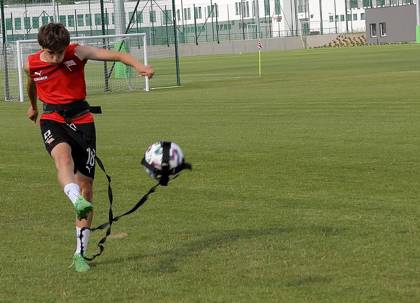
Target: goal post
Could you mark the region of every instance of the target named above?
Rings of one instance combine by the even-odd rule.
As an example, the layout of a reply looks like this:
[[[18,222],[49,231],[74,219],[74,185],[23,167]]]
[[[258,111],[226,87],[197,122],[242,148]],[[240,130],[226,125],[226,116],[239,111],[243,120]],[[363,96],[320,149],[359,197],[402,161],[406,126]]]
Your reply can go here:
[[[85,75],[87,91],[88,95],[103,92],[116,91],[137,91],[139,90],[150,91],[150,80],[145,76],[143,81],[132,67],[119,62],[107,62],[90,60],[85,69]],[[148,64],[148,57],[147,38],[146,33],[132,33],[126,34],[73,37],[70,38],[71,43],[78,43],[81,45],[87,45],[119,51],[128,52],[146,65]],[[25,101],[25,92],[24,67],[25,61],[28,55],[37,51],[41,48],[35,38],[30,40],[18,40],[16,43],[16,60],[18,79],[19,102]]]

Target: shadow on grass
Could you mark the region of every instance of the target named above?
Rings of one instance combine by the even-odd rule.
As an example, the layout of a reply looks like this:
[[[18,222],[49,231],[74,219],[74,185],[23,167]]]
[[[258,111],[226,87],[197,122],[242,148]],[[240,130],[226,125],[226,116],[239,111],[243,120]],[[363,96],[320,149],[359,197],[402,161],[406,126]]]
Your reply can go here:
[[[99,262],[93,265],[99,266],[109,264],[113,264],[144,260],[145,259],[155,258],[156,262],[145,264],[141,263],[139,270],[145,272],[163,272],[170,273],[178,271],[177,264],[184,259],[194,256],[204,251],[217,249],[237,241],[252,239],[268,236],[277,236],[283,233],[291,233],[297,231],[289,228],[274,228],[250,229],[240,229],[221,231],[214,231],[213,234],[207,237],[186,243],[181,247],[177,247],[151,254],[143,254],[126,257],[119,257],[109,260],[103,262]],[[341,234],[344,230],[339,228],[324,226],[309,226],[312,233],[314,232],[322,234],[324,236],[335,236]]]

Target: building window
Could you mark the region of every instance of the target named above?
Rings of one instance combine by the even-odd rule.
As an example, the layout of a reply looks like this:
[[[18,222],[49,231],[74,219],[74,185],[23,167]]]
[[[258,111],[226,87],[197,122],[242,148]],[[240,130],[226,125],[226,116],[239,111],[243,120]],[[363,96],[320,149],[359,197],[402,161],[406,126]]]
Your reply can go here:
[[[149,18],[150,22],[155,23],[156,21],[156,11],[153,10],[149,12]]]
[[[334,22],[334,16],[329,16],[329,22]]]
[[[42,23],[42,25],[44,25],[48,24],[49,20],[48,21],[48,16],[45,16],[45,15],[41,17]]]
[[[249,2],[247,1],[248,2],[244,2],[243,12],[243,16],[245,17],[249,17],[250,16],[249,7]],[[218,12],[217,13],[218,15]]]
[[[274,2],[275,10],[275,14],[277,15],[281,15],[281,7],[280,0],[275,0]]]
[[[95,25],[102,25],[102,17],[100,13],[96,13],[94,16],[95,21]],[[108,23],[109,21],[109,17],[108,13],[105,13],[104,16],[104,24],[110,24]],[[70,21],[69,22],[70,24]]]
[[[64,15],[60,15],[59,18],[59,22],[65,26],[66,26],[66,16]]]
[[[217,4],[213,4],[212,6],[207,6],[208,16],[209,17],[214,17],[219,16],[218,13],[218,8]],[[240,3],[239,2],[239,6],[237,7],[241,8],[242,7]]]
[[[353,21],[357,21],[358,19],[358,18],[357,14],[353,14]]]
[[[202,19],[202,8],[200,7],[195,7],[195,18],[198,19]]]
[[[382,37],[387,36],[386,27],[386,23],[382,22],[384,23],[379,23],[380,36]]]
[[[265,16],[270,16],[270,1],[268,0],[264,0],[264,10]],[[247,2],[246,2],[247,4],[249,3]]]
[[[137,17],[136,22],[139,24],[143,23],[143,12],[137,12],[136,17],[136,19]],[[171,18],[172,14],[172,11],[169,10],[168,13],[169,21],[171,24],[172,20]]]
[[[34,29],[38,29],[39,27],[39,17],[32,17],[32,26]]]
[[[172,10],[164,10],[162,13],[162,23],[165,24],[172,24]],[[139,21],[138,19],[137,22]]]
[[[358,1],[359,0],[350,0],[350,8],[359,8]]]
[[[340,15],[340,21],[343,22],[345,21],[345,16],[344,15]]]
[[[95,13],[97,14],[94,14],[95,25],[101,25],[102,21],[101,23],[101,14],[99,13]]]
[[[187,20],[191,20],[191,12],[190,8],[184,8],[184,19]]]
[[[6,18],[6,30],[11,30],[13,29],[13,25],[12,20],[11,18]]]
[[[363,20],[365,20],[365,13],[361,13],[360,19]]]
[[[307,11],[307,6],[309,5],[308,0],[298,0],[298,13],[306,13]]]
[[[135,20],[135,16],[134,13],[136,12],[129,12],[128,16],[128,20],[131,21],[133,17],[133,24]]]
[[[363,2],[363,7],[366,7],[364,8],[368,7],[372,7],[372,0],[365,0],[361,1]]]
[[[377,37],[377,33],[376,24],[371,24],[369,25],[370,29],[370,37],[373,37],[371,38]]]
[[[235,14],[244,17],[249,17],[250,13],[249,12],[249,3],[248,1],[246,1],[241,2],[236,2],[235,5]],[[214,4],[215,9],[214,10],[216,15],[218,16],[218,8],[216,4]],[[208,9],[210,9],[210,6],[208,6]],[[209,15],[210,17],[210,12]]]
[[[31,17],[24,17],[24,27],[26,30],[31,29],[30,18]]]
[[[92,18],[91,14],[85,14],[85,22],[86,26],[91,26],[92,24]]]
[[[20,30],[21,28],[21,18],[16,18],[14,19],[15,23],[15,28],[16,30]]]
[[[80,26],[84,26],[84,15],[82,14],[78,14],[77,17],[77,25]]]
[[[74,15],[67,15],[68,25],[70,27],[74,27],[75,25],[75,19]]]

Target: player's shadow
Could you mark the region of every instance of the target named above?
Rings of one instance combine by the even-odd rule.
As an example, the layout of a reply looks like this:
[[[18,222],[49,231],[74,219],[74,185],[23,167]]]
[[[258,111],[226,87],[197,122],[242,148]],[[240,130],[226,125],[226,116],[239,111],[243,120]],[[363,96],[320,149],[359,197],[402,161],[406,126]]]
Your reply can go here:
[[[208,250],[212,250],[224,247],[228,245],[232,245],[233,242],[252,239],[269,236],[278,236],[285,233],[290,234],[296,231],[291,229],[271,227],[270,228],[254,229],[238,229],[214,232],[213,234],[204,238],[185,243],[181,246],[162,251],[152,254],[142,254],[129,257],[124,257],[115,258],[102,262],[98,262],[97,266],[108,264],[122,263],[134,261],[139,263],[137,270],[145,272],[165,272],[169,273],[178,271],[177,264],[183,260],[197,255],[202,252]],[[323,226],[310,226],[306,227],[313,232],[320,233],[327,236],[342,234],[343,230],[335,227]],[[137,262],[147,258],[148,262]]]
[[[244,230],[240,229],[221,231],[220,230],[207,237],[186,243],[184,243],[182,247],[177,247],[151,254],[145,254],[122,258],[117,258],[97,263],[97,267],[101,264],[105,264],[120,263],[130,261],[138,261],[141,259],[157,258],[157,264],[151,265],[144,267],[144,263],[138,270],[145,271],[172,272],[176,272],[177,270],[176,264],[182,260],[198,254],[203,251],[215,249],[223,247],[236,241],[273,235],[278,235],[289,231],[287,229],[277,228],[265,228],[263,229],[248,229]]]

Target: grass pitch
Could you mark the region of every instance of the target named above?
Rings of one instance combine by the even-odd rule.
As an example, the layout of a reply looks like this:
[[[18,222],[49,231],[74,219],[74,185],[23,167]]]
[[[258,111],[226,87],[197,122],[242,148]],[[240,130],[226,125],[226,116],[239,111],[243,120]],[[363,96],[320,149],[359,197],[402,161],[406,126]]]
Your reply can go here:
[[[0,163],[1,239],[0,302],[333,302],[418,302],[420,297],[419,178],[420,130],[420,106],[417,80],[420,75],[419,46],[408,45],[343,49],[318,49],[288,52],[263,53],[263,78],[257,78],[257,54],[186,58],[181,61],[183,88],[89,97],[90,103],[102,105],[104,114],[96,117],[99,154],[113,178],[116,214],[128,210],[153,183],[140,166],[140,159],[147,146],[160,139],[172,140],[180,145],[195,170],[183,174],[166,188],[160,188],[139,211],[115,224],[114,231],[129,233],[127,238],[107,240],[105,253],[95,261],[89,274],[79,274],[67,269],[74,249],[74,211],[57,184],[53,164],[44,149],[38,127],[30,123],[25,116],[27,104],[0,102]],[[107,201],[105,178],[98,169],[95,184],[96,225],[106,221]],[[92,235],[89,252],[94,252],[99,235]]]

